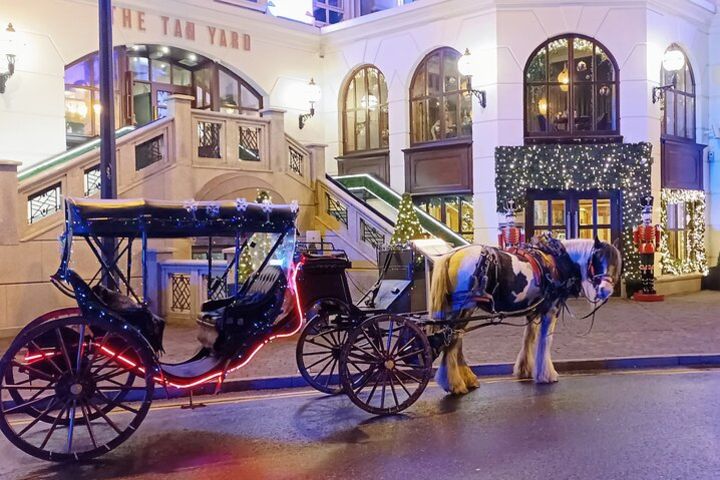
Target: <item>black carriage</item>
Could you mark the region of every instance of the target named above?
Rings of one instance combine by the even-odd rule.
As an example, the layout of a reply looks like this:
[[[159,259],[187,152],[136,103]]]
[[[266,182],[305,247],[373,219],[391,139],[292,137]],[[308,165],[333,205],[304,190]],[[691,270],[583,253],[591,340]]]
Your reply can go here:
[[[295,311],[293,255],[295,242],[297,206],[247,203],[243,200],[219,202],[173,202],[142,200],[98,200],[70,198],[66,200],[66,226],[62,241],[61,266],[51,280],[63,293],[75,299],[78,307],[49,312],[25,326],[0,360],[0,429],[13,444],[32,455],[49,461],[84,460],[106,453],[121,444],[136,430],[148,412],[157,385],[163,388],[189,389],[211,382],[219,388],[228,373],[245,365],[262,346],[274,338],[295,334],[303,323]],[[231,237],[235,243],[235,256],[220,280],[208,277],[209,299],[202,307],[200,347],[196,354],[182,363],[169,364],[159,361],[164,323],[146,304],[148,283],[146,263],[148,243],[156,239],[203,237]],[[254,232],[272,236],[272,246],[262,264],[243,283],[239,282],[237,262]],[[71,252],[84,244],[72,240],[81,238],[100,263],[99,271],[88,280],[71,268]],[[132,264],[135,242],[140,242],[142,262],[142,294],[136,292]],[[232,292],[219,292],[231,273],[236,277]],[[212,271],[212,255],[208,255],[208,276]],[[128,268],[122,269],[118,263],[126,257]]]

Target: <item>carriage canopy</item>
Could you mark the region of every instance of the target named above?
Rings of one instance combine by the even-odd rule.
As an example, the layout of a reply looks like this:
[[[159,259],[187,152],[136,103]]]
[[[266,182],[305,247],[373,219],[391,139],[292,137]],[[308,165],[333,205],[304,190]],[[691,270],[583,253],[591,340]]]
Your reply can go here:
[[[243,199],[218,201],[174,201],[139,199],[104,200],[68,197],[66,201],[66,223],[69,234],[83,236],[120,237],[138,238],[144,235],[148,238],[177,238],[201,236],[232,236],[249,233],[285,233],[294,228],[298,209],[297,204],[279,205],[268,203],[261,204],[248,202]]]

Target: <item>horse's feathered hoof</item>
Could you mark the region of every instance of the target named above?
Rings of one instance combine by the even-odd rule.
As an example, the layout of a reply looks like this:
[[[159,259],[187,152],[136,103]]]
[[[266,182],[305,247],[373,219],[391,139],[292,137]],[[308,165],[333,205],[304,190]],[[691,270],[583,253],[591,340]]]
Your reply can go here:
[[[474,374],[470,368],[465,365],[462,369],[462,374],[465,385],[469,390],[471,390],[479,388],[480,384],[478,377]]]
[[[533,378],[532,365],[530,365],[526,362],[522,362],[520,363],[516,363],[513,370],[513,374],[516,378],[521,379],[529,379]]]
[[[558,382],[559,376],[557,372],[553,370],[549,372],[543,372],[535,377],[535,383],[540,384],[549,384]]]

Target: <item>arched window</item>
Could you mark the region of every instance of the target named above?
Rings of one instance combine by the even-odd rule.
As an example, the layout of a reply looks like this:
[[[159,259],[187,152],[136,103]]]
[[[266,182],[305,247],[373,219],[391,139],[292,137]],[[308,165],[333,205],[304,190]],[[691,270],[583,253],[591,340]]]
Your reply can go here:
[[[452,48],[444,47],[433,51],[425,57],[415,71],[410,88],[411,143],[415,144],[464,137],[472,137],[472,107],[471,96],[468,92],[471,78],[459,75],[457,62],[461,54]]]
[[[384,75],[377,67],[366,65],[357,69],[345,86],[343,97],[343,154],[382,149],[387,149],[389,136],[388,123],[388,112],[387,87]]]
[[[675,88],[666,91],[664,100],[663,135],[690,139],[695,140],[695,83],[692,68],[686,54],[677,44],[673,44],[666,50],[670,51],[675,50],[680,52],[684,58],[684,65],[679,71],[667,71],[663,65],[661,72],[661,85],[669,85],[675,83]]]
[[[527,140],[550,139],[554,140],[571,139],[581,139],[590,140],[615,136],[619,136],[618,113],[618,68],[614,59],[604,46],[592,38],[574,34],[551,38],[535,50],[527,62],[524,73],[525,89],[525,135]]]

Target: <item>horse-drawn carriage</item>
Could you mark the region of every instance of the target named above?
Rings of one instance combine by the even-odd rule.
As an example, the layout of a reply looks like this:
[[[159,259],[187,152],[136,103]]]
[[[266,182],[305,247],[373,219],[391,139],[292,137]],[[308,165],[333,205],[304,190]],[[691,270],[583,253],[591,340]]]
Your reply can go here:
[[[445,319],[432,319],[423,313],[400,312],[411,283],[383,278],[370,290],[369,302],[351,302],[346,273],[349,263],[343,252],[295,248],[297,206],[247,203],[243,200],[219,202],[172,202],[141,200],[97,200],[69,198],[66,202],[66,228],[62,238],[61,264],[52,281],[62,292],[76,300],[77,306],[42,315],[22,329],[0,361],[0,429],[15,446],[38,458],[57,461],[90,459],[110,451],[130,437],[147,415],[156,387],[187,389],[214,382],[218,392],[227,374],[247,364],[263,345],[276,338],[295,335],[308,320],[298,342],[297,359],[300,371],[312,386],[327,393],[345,393],[358,407],[375,414],[398,413],[417,401],[431,378],[433,360],[444,350],[442,372],[450,355],[455,355],[453,367],[469,368],[457,356],[458,330],[471,320],[482,321],[479,326],[495,325],[508,316],[535,314],[530,310],[547,303],[545,281],[524,290],[523,307],[509,313],[486,308],[483,315],[470,315],[485,295],[493,296],[506,270],[497,252],[488,262],[487,252],[495,250],[474,246],[447,254],[435,269],[431,293],[436,310],[442,310],[447,299],[463,299]],[[200,350],[185,362],[169,364],[160,361],[164,322],[148,306],[148,241],[202,237],[234,239],[234,256],[221,278],[212,280],[212,254],[208,251],[208,301],[203,304],[200,320]],[[615,275],[604,256],[612,246],[594,247],[576,258],[578,281],[594,283],[612,281]],[[244,282],[240,282],[238,264],[254,233],[270,234],[273,244],[261,265]],[[88,282],[70,267],[74,238],[82,238],[101,264],[98,271]],[[132,270],[134,241],[141,241],[142,295],[137,295]],[[464,277],[448,269],[459,252],[466,252],[464,264],[477,266]],[[219,290],[231,274],[235,277],[233,290],[222,295]],[[125,257],[127,266],[123,272],[118,263]],[[445,389],[457,392],[452,379]]]

